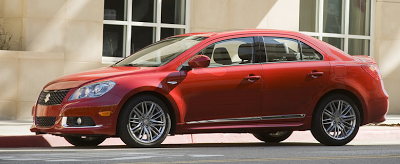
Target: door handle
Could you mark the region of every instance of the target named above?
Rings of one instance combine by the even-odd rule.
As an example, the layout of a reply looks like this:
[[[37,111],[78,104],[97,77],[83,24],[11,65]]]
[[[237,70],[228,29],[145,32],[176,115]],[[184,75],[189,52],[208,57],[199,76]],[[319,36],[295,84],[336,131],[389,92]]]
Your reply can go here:
[[[324,73],[325,72],[320,72],[314,71],[308,74],[308,76],[310,76],[315,79],[323,75]]]
[[[253,82],[261,78],[261,76],[251,75],[250,73],[250,75],[244,78],[245,79],[249,81],[249,82]]]

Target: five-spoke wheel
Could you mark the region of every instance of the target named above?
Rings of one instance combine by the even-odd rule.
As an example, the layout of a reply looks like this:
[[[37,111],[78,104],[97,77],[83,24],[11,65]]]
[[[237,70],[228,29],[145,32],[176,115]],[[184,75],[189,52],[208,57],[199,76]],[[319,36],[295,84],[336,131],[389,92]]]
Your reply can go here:
[[[351,99],[346,96],[340,94],[336,94],[327,97],[322,100],[317,107],[314,115],[313,120],[311,132],[317,140],[323,144],[328,145],[343,145],[348,143],[354,138],[358,131],[360,124],[360,115],[356,105]]]

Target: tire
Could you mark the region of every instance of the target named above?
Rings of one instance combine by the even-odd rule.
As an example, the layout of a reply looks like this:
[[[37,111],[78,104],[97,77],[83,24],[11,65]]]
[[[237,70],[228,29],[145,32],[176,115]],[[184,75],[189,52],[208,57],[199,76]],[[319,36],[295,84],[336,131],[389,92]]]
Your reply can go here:
[[[354,102],[348,97],[344,95],[340,94],[334,94],[322,99],[315,109],[312,121],[311,131],[314,138],[324,145],[333,146],[339,146],[344,145],[348,143],[353,140],[357,133],[359,129],[360,124],[360,114],[358,109]]]
[[[96,146],[103,142],[107,137],[105,136],[85,136],[87,137],[79,136],[64,136],[65,139],[70,143],[75,146]]]
[[[254,136],[258,139],[267,143],[278,143],[287,139],[293,132],[294,131],[279,131],[275,132],[267,132],[253,133]]]
[[[131,147],[155,147],[160,145],[165,139],[169,133],[171,126],[171,122],[167,107],[161,100],[156,97],[149,95],[141,95],[133,99],[125,104],[120,113],[117,126],[118,134],[122,141],[127,145]]]

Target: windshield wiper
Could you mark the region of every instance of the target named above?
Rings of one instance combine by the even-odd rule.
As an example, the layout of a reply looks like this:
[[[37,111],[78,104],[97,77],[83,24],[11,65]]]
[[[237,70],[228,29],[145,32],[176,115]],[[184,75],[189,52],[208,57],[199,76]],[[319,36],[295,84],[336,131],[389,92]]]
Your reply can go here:
[[[158,65],[148,65],[140,64],[136,64],[128,63],[130,64],[125,64],[120,66],[133,67],[158,67]]]
[[[129,63],[129,64],[122,65],[125,66],[136,67],[141,66],[137,64],[133,64]]]

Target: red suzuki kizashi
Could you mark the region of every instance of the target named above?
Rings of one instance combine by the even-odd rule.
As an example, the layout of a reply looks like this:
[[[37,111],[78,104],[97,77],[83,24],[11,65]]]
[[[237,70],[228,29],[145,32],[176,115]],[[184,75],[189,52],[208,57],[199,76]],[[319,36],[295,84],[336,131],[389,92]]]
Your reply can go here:
[[[109,137],[119,137],[130,147],[152,147],[160,145],[168,135],[199,133],[251,133],[263,142],[279,142],[285,140],[295,131],[309,130],[318,141],[325,145],[345,145],[356,136],[360,126],[374,122],[383,122],[388,108],[388,95],[385,90],[380,73],[373,58],[366,56],[351,56],[334,47],[312,37],[295,32],[272,30],[240,30],[221,32],[192,33],[170,37],[150,45],[109,67],[61,77],[49,83],[45,86],[32,110],[34,121],[31,131],[40,134],[46,133],[65,137],[67,141],[76,146],[96,146]]]

